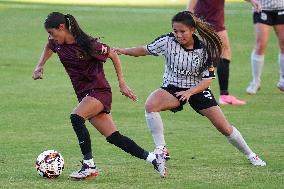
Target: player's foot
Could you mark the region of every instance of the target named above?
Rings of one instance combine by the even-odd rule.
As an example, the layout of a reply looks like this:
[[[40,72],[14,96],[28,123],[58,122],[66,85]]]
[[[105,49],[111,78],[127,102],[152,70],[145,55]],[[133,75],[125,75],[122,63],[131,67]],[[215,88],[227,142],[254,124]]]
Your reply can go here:
[[[260,83],[257,83],[251,82],[247,88],[246,90],[247,94],[253,95],[257,93],[258,90],[260,90]]]
[[[284,92],[284,83],[282,82],[278,82],[277,87],[281,92]]]
[[[231,95],[220,95],[219,100],[219,104],[224,105],[245,105],[246,103],[246,102],[235,97]]]
[[[70,177],[74,179],[89,179],[93,177],[95,177],[99,175],[99,173],[97,169],[95,164],[94,164],[91,166],[87,164],[82,161],[82,165],[81,169],[70,174]]]
[[[259,158],[259,156],[255,154],[252,155],[252,156],[248,158],[248,159],[252,165],[257,166],[266,166],[266,162],[265,162]]]
[[[163,154],[163,156],[166,161],[170,160],[170,155],[168,150],[165,146],[163,147],[157,147],[154,151],[155,154]]]
[[[164,178],[167,176],[167,169],[165,165],[165,160],[163,154],[154,154],[156,155],[156,159],[153,160],[152,163],[154,167],[154,169],[158,171],[159,172],[161,177]]]

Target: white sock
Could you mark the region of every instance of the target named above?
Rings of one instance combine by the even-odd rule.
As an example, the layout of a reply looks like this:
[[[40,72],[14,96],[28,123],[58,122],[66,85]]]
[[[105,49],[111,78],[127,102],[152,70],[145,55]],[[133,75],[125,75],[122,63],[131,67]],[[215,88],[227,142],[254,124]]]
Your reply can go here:
[[[163,123],[160,115],[159,112],[149,112],[151,113],[145,112],[145,116],[147,124],[151,132],[154,142],[157,148],[159,146],[164,146],[166,145],[164,137],[164,132]]]
[[[88,159],[90,160],[83,160],[83,163],[86,164],[91,167],[95,166],[94,160],[92,159]]]
[[[230,136],[227,136],[227,138],[229,142],[230,143],[245,155],[248,159],[249,157],[253,152],[252,151],[247,144],[243,138],[241,134],[236,128],[232,126],[233,127],[233,131]]]
[[[260,84],[261,80],[260,77],[261,79],[262,70],[264,62],[264,55],[259,55],[255,54],[255,53],[254,49],[251,54],[251,65],[253,80],[254,83],[259,84]]]
[[[252,152],[251,154],[246,157],[249,159],[250,159],[256,156],[256,154]]]
[[[147,157],[146,161],[152,163],[153,160],[156,159],[156,155],[154,153],[150,152],[149,151],[149,155]]]
[[[284,83],[284,54],[280,53],[279,53],[278,57],[278,61],[280,72],[279,70],[280,74],[280,80],[278,80],[282,83]]]

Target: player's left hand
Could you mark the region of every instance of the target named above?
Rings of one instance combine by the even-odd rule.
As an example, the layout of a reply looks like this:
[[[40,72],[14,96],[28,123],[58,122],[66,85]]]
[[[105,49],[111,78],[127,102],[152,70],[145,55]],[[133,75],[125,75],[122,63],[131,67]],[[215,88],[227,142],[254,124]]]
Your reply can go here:
[[[187,91],[183,91],[177,92],[175,93],[177,97],[178,97],[180,101],[188,101],[192,94],[189,90],[185,90]]]
[[[256,0],[250,0],[250,1],[256,12],[258,12],[258,13],[262,11],[262,7],[260,3]]]
[[[138,99],[137,97],[131,89],[124,83],[120,83],[119,85],[121,94],[129,98],[134,101],[137,101]]]

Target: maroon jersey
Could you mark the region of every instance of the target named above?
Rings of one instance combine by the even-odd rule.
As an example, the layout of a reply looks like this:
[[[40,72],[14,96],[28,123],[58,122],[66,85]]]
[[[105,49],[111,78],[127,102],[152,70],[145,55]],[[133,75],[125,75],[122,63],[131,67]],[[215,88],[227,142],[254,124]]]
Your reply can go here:
[[[225,0],[198,0],[194,11],[197,16],[203,19],[212,25],[217,32],[225,30],[224,21],[224,8]]]
[[[110,86],[107,80],[106,80],[103,68],[103,64],[106,60],[110,51],[110,47],[95,40],[92,40],[91,44],[92,52],[93,52],[90,56],[85,54],[82,49],[77,43],[69,44],[63,44],[61,45],[56,43],[53,39],[49,39],[48,47],[54,52],[58,54],[60,60],[69,76],[72,83],[74,89],[77,95],[91,89],[110,89]]]

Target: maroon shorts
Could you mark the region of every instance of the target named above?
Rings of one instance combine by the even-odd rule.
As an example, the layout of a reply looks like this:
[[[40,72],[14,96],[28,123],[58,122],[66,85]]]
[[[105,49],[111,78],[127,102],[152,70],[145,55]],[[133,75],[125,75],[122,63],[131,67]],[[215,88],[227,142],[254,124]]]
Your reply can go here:
[[[100,101],[104,106],[104,108],[102,112],[106,113],[110,113],[111,109],[112,97],[112,93],[110,88],[107,88],[103,89],[91,89],[81,93],[77,94],[77,98],[80,103],[84,97],[89,96],[93,97]]]
[[[222,23],[222,20],[217,21],[215,20],[207,20],[207,22],[211,24],[215,31],[216,32],[220,32],[226,30],[224,23],[223,21]]]
[[[209,1],[207,0],[207,2],[203,1],[198,1],[198,4],[196,5],[195,12],[196,15],[203,20],[204,20],[209,23],[213,27],[216,32],[224,31],[225,30],[224,19],[224,2],[223,2],[219,0],[214,1],[218,4],[217,7],[214,7],[210,1],[210,5],[209,4],[208,5]]]

